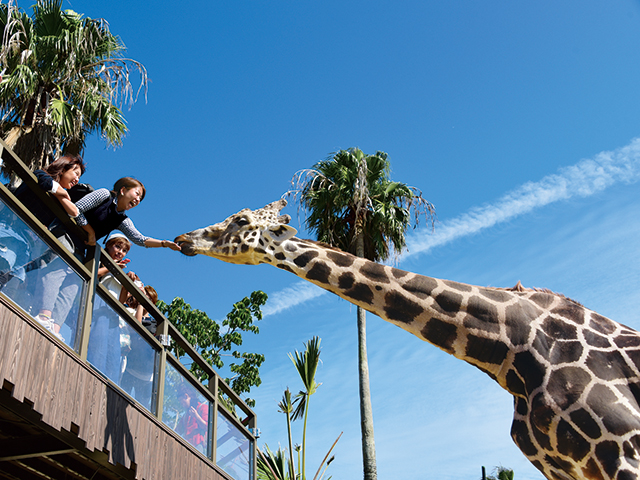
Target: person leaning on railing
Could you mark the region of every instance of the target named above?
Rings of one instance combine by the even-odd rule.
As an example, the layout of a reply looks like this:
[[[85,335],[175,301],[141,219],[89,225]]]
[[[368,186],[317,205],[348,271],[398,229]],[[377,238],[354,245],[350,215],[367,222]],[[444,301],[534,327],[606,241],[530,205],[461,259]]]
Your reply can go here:
[[[144,198],[146,190],[142,182],[131,177],[124,177],[115,182],[112,192],[105,188],[98,189],[86,195],[75,204],[79,211],[76,221],[86,232],[89,239],[85,241],[72,232],[68,232],[61,222],[55,222],[50,228],[53,234],[72,252],[79,258],[84,258],[86,245],[95,245],[96,241],[107,236],[114,230],[119,230],[134,244],[151,248],[165,247],[176,251],[180,251],[180,246],[170,240],[160,240],[145,236],[140,233],[125,212],[137,206]],[[61,287],[65,285],[69,273],[67,269],[61,268],[50,272],[42,278],[43,295],[41,299],[40,313],[50,317]],[[61,325],[65,320],[70,308],[62,312],[59,319],[53,319],[57,325]]]
[[[87,245],[95,245],[96,241],[117,229],[126,235],[132,243],[149,248],[169,248],[175,251],[179,251],[181,247],[172,241],[156,239],[142,235],[136,228],[125,212],[137,206],[145,198],[146,190],[141,181],[131,177],[123,177],[115,183],[112,191],[105,189],[99,189],[82,198],[76,205],[80,212],[77,218],[78,224],[86,231],[88,236]]]
[[[58,200],[67,213],[72,217],[77,217],[79,211],[72,201],[67,191],[77,184],[86,167],[80,156],[61,156],[43,170],[35,170],[34,174],[38,180],[38,184],[44,191],[49,192]],[[14,194],[21,202],[44,226],[48,226],[57,218],[51,210],[24,182],[15,190]]]
[[[71,217],[76,217],[79,213],[78,209],[71,200],[67,191],[77,184],[86,167],[81,157],[66,155],[58,158],[43,170],[35,170],[33,174],[37,177],[38,185],[45,191],[51,193]],[[14,194],[21,202],[43,225],[48,226],[57,218],[51,210],[24,182],[15,190]],[[59,329],[51,319],[51,313],[42,312],[34,318],[48,330],[60,338]],[[31,262],[33,268],[38,268],[47,264],[53,260],[54,256],[51,251],[36,252],[31,250],[31,259],[40,254],[44,255]],[[15,271],[14,275],[24,281],[24,272]],[[30,244],[32,250],[43,243]]]

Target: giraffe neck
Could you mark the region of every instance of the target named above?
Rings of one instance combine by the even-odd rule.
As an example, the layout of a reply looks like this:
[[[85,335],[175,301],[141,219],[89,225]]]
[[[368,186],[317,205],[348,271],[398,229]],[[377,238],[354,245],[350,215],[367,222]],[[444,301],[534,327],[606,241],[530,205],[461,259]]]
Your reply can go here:
[[[515,394],[521,387],[512,388],[507,377],[514,353],[514,346],[523,346],[531,343],[535,337],[531,322],[542,315],[544,306],[529,299],[530,294],[473,286],[419,275],[369,261],[309,240],[294,238],[275,246],[262,263],[268,263],[288,271],[341,297],[433,344],[445,351],[476,366],[490,375],[505,388]],[[541,294],[553,299],[544,299],[547,303],[555,301],[556,295]]]

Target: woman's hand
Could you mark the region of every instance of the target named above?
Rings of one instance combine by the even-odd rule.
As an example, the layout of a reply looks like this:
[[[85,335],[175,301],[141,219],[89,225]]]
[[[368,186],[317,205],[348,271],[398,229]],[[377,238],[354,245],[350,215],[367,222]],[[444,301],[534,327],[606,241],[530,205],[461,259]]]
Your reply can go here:
[[[84,244],[92,246],[96,245],[96,237],[94,229],[88,224],[82,226],[83,230],[87,233],[87,237],[88,237]]]
[[[88,237],[86,241],[85,240],[85,244],[91,246],[95,246],[96,244],[96,239],[95,232],[88,232]]]
[[[181,249],[181,247],[176,243],[172,241],[164,240],[162,242],[162,246],[165,247],[167,247],[175,251],[180,251]]]
[[[152,238],[148,238],[145,242],[145,245],[150,248],[169,248],[175,251],[180,251],[181,247],[176,243],[172,241],[166,240],[160,240]]]
[[[69,193],[60,186],[53,195],[58,199],[60,203],[67,213],[69,215],[73,218],[77,217],[79,213],[79,210],[71,200],[68,194]]]

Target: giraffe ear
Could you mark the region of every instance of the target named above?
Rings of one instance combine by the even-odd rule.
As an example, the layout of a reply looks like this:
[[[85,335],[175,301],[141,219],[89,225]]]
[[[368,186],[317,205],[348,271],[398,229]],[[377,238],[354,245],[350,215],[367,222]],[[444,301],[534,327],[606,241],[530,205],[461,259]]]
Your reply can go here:
[[[265,235],[266,235],[275,241],[281,242],[290,238],[294,236],[298,232],[295,228],[288,225],[278,225],[269,228],[265,231]]]

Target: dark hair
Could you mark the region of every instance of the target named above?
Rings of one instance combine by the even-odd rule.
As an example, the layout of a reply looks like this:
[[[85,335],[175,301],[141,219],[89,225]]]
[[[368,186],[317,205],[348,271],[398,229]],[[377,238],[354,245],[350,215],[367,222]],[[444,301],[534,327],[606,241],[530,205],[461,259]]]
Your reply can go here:
[[[113,189],[114,193],[119,193],[124,186],[127,190],[134,187],[140,187],[142,190],[142,194],[140,200],[142,201],[146,194],[146,190],[142,182],[132,177],[123,177],[115,182]]]
[[[81,157],[74,155],[65,155],[58,158],[43,170],[50,175],[55,181],[59,181],[62,175],[67,171],[77,166],[79,166],[81,170],[81,175],[85,172],[86,166]]]

